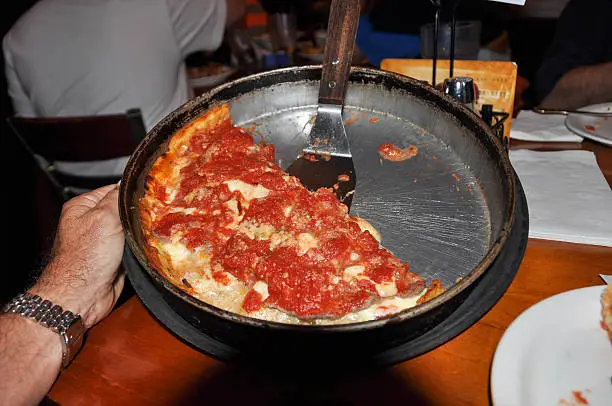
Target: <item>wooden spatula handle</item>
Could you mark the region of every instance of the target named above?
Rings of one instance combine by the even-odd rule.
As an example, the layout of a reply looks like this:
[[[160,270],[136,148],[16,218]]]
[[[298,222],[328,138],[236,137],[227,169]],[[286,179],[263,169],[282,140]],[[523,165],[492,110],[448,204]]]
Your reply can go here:
[[[319,93],[319,104],[343,104],[354,47],[359,16],[359,0],[332,0],[328,24],[326,44],[323,62],[322,76]]]

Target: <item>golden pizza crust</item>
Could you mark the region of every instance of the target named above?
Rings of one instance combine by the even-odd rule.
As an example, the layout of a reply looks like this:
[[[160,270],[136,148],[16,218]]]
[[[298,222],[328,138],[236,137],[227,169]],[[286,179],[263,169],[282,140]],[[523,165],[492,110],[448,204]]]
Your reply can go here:
[[[436,279],[432,281],[432,282],[423,295],[417,300],[417,304],[422,304],[440,295],[446,291],[442,286],[441,281]]]

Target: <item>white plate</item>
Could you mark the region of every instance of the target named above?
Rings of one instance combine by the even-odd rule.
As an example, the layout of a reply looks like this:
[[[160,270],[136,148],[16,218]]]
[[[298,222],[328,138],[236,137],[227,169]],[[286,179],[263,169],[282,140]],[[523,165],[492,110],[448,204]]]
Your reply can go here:
[[[569,114],[565,122],[568,129],[585,138],[612,146],[612,117],[603,118],[591,116],[575,114]],[[593,105],[582,108],[579,110],[598,112],[612,112],[612,103],[603,103],[601,104]]]
[[[577,392],[586,399],[591,406],[612,406],[612,344],[600,324],[601,316],[601,295],[605,286],[595,286],[565,292],[539,302],[524,312],[511,324],[502,337],[494,356],[491,372],[491,394],[494,406],[511,406],[582,405],[574,397],[573,392]]]
[[[192,87],[210,87],[215,86],[224,82],[231,75],[236,71],[234,68],[227,66],[223,66],[220,73],[213,75],[209,75],[193,77],[189,77],[189,85]]]

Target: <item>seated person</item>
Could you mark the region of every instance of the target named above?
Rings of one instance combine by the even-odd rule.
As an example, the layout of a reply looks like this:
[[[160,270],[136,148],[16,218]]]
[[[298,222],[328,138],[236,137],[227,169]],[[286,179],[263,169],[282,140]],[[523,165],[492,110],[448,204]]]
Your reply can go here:
[[[535,84],[536,73],[542,62],[546,52],[553,40],[557,20],[569,0],[527,0],[523,6],[506,5],[507,30],[512,61],[516,62],[518,66],[518,76],[522,78],[528,83]],[[524,102],[523,108],[530,109],[537,103],[537,99],[535,86],[527,86],[524,90],[523,94],[519,94]]]
[[[565,109],[573,109],[593,104],[612,101],[612,34],[609,23],[612,19],[612,0],[571,0],[560,16],[553,41],[538,72],[536,86],[540,104],[547,107]]]
[[[8,89],[16,115],[27,117],[45,117],[98,115],[122,113],[131,108],[140,108],[147,130],[176,108],[188,100],[188,84],[183,59],[195,50],[214,50],[220,46],[226,25],[233,23],[244,13],[244,0],[41,0],[22,16],[4,37],[3,43]],[[126,160],[99,163],[94,172],[75,163],[72,170],[68,167],[61,169],[80,174],[114,175],[122,173]]]

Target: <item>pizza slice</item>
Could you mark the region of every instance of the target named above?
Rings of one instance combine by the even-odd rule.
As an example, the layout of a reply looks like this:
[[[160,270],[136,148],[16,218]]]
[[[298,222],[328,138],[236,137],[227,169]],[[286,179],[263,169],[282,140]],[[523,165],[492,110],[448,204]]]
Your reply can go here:
[[[425,289],[425,280],[410,271],[408,266],[380,245],[380,236],[366,220],[349,216],[346,207],[338,201],[331,189],[322,188],[314,192],[306,190],[298,179],[288,175],[274,163],[274,147],[265,143],[255,144],[252,136],[232,124],[227,105],[215,108],[178,131],[169,142],[167,151],[156,160],[146,179],[145,193],[139,205],[148,256],[154,266],[176,285],[204,301],[228,311],[274,321],[294,323],[342,323],[367,320],[392,314],[414,305]],[[442,287],[436,284],[436,295]]]

